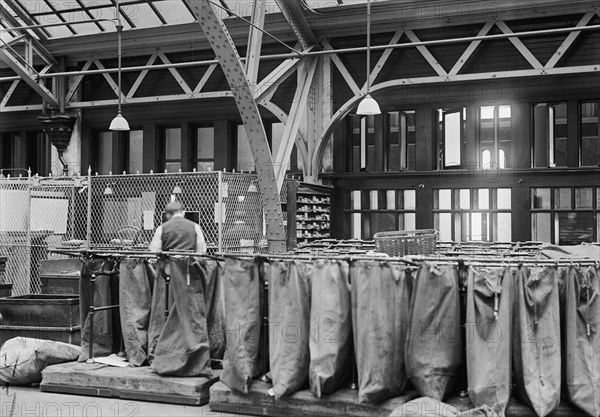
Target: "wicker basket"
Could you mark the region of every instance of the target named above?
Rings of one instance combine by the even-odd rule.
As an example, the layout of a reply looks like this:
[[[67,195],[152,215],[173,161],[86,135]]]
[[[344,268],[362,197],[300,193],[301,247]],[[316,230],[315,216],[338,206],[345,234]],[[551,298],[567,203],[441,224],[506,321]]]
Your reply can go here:
[[[392,256],[418,255],[434,253],[436,249],[437,233],[436,229],[421,229],[423,230],[403,231],[379,232],[374,235],[375,244],[378,252],[382,252]]]

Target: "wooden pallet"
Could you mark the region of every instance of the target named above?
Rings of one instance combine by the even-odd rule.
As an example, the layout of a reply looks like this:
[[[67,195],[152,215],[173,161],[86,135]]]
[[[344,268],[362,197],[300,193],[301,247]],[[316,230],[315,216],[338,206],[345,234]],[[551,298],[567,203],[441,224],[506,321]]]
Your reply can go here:
[[[357,390],[343,389],[331,395],[318,399],[308,390],[300,391],[291,396],[282,398],[277,401],[266,393],[271,386],[261,381],[254,381],[248,395],[234,394],[227,386],[220,382],[213,385],[210,390],[210,410],[218,412],[258,416],[279,417],[297,416],[326,417],[388,417],[394,409],[409,401],[418,397],[417,392],[408,392],[403,395],[376,405],[358,403]],[[531,409],[515,400],[511,400],[505,417],[536,417],[535,412]],[[549,417],[586,417],[585,413],[568,404],[563,404]],[[455,406],[462,412],[473,408],[468,398],[455,397],[449,400],[448,404]]]
[[[92,364],[73,362],[46,367],[42,375],[43,379],[40,387],[41,391],[50,392],[102,397],[113,397],[125,399],[200,406],[208,404],[209,400],[209,389],[218,379],[220,371],[215,371],[214,377],[209,379],[200,377],[168,377],[159,375],[151,371],[149,367],[130,367],[122,368],[109,366],[101,364]]]

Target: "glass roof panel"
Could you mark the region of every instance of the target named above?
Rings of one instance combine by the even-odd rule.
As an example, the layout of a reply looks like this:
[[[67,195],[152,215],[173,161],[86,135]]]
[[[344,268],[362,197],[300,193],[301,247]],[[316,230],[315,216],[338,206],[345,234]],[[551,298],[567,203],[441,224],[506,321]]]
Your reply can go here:
[[[148,4],[142,3],[138,4],[134,4],[126,6],[121,8],[122,12],[128,16],[135,26],[139,28],[161,26],[162,23],[157,15]]]
[[[96,24],[94,23],[85,23],[81,24],[76,24],[72,25],[73,29],[77,32],[78,35],[82,35],[93,34],[98,33],[100,30]],[[85,19],[80,19],[83,20]]]
[[[224,0],[230,10],[234,13],[240,16],[247,18],[252,15],[252,11],[254,0]],[[274,13],[281,12],[274,0],[265,0],[266,13]],[[220,3],[216,0],[214,0],[214,3]]]
[[[65,26],[54,26],[52,27],[47,27],[46,29],[50,35],[50,36],[54,38],[54,37],[58,38],[59,37],[65,37],[73,35],[73,33]],[[40,18],[40,24],[43,24],[43,22]],[[56,24],[56,21],[51,22]]]
[[[195,17],[189,12],[187,8],[184,4],[182,0],[165,0],[163,1],[156,1],[153,3],[156,8],[161,14],[164,18],[169,24],[175,24],[190,23],[195,21]]]
[[[5,29],[4,25],[0,25],[0,39],[2,39],[2,41],[7,42],[8,42],[15,38]]]
[[[115,15],[115,6],[116,0],[15,0],[30,16],[41,24],[58,23],[63,19],[69,22],[89,21],[91,19],[113,19]],[[125,30],[135,27],[143,28],[160,26],[164,24],[154,10],[148,4],[151,3],[167,24],[180,24],[194,22],[194,18],[187,8],[183,0],[121,0],[122,20]],[[236,15],[248,18],[252,15],[253,0],[211,0],[218,15],[224,18],[233,17],[223,8],[226,7]],[[368,0],[296,0],[304,1],[307,6],[316,10],[327,8],[332,9],[349,5],[363,4]],[[103,32],[97,24],[90,22],[71,25],[77,34],[93,34]],[[66,26],[59,26],[46,28],[51,37],[63,37],[72,36],[73,32]],[[275,0],[266,0],[266,13],[276,13],[280,12]],[[108,22],[99,22],[100,26],[107,31],[115,31],[115,24]],[[390,0],[370,0],[373,2]]]

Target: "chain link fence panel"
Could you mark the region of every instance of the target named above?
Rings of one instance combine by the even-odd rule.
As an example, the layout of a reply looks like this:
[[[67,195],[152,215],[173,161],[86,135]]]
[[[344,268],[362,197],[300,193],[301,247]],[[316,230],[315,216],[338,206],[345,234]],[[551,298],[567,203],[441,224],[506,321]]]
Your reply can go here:
[[[0,176],[0,256],[7,256],[7,263],[4,281],[13,284],[13,296],[41,292],[40,262],[47,259],[57,259],[65,256],[49,253],[49,249],[61,248],[122,249],[147,249],[156,229],[165,219],[164,209],[171,200],[181,202],[189,219],[199,224],[204,233],[209,253],[226,252],[264,253],[268,251],[262,202],[256,176],[251,174],[216,172],[93,176],[73,178],[31,177],[12,178]]]
[[[21,295],[41,292],[40,261],[59,257],[48,253],[48,249],[65,246],[71,244],[80,245],[86,241],[87,187],[84,180],[80,178],[55,178],[30,177],[12,178],[0,176],[0,256],[7,256],[7,263],[4,281],[13,284],[12,295]]]
[[[152,239],[155,230],[165,219],[165,206],[172,201],[179,201],[184,207],[186,218],[198,223],[202,229],[207,243],[209,253],[224,251],[260,251],[267,244],[264,240],[264,227],[262,206],[255,175],[218,172],[189,172],[187,173],[174,173],[96,176],[91,177],[91,192],[89,230],[91,248],[101,248],[124,247],[146,249]]]

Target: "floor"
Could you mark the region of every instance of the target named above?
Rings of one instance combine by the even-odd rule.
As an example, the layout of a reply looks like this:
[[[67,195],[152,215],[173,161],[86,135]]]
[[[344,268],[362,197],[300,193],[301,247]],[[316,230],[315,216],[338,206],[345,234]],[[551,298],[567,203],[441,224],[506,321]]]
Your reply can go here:
[[[107,398],[89,397],[41,392],[38,388],[10,387],[0,387],[0,416],[6,417],[123,417],[217,417],[235,416],[234,415],[210,411],[208,406],[200,407],[184,406]]]

